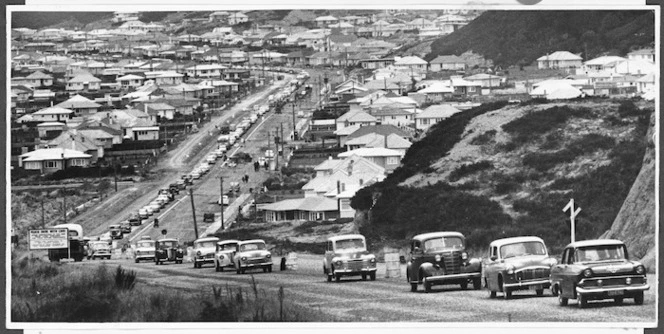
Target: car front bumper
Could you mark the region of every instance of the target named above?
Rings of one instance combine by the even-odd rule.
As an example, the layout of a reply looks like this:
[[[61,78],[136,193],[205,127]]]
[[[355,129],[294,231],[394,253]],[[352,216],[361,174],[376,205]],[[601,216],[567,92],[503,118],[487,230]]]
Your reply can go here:
[[[433,283],[437,282],[441,282],[453,280],[466,279],[480,278],[482,273],[478,272],[474,272],[472,273],[462,273],[458,274],[440,275],[426,277],[427,282]]]
[[[215,258],[213,257],[198,256],[194,258],[194,261],[197,263],[213,263],[215,262]]]
[[[154,254],[150,255],[149,254],[145,254],[143,255],[137,255],[136,254],[135,259],[142,260],[147,260],[145,259],[153,260],[155,259],[155,255]]]
[[[527,288],[540,286],[543,288],[548,288],[552,285],[550,281],[547,277],[546,279],[537,279],[524,281],[520,281],[509,283],[504,283],[504,286],[511,289],[518,289],[522,288],[525,289]]]
[[[272,266],[270,265],[274,264],[270,261],[271,262],[252,263],[240,263],[241,268],[260,268],[268,266]]]
[[[645,291],[649,289],[650,285],[646,283],[644,284],[634,285],[626,286],[628,285],[606,287],[598,288],[590,288],[576,287],[576,293],[586,296],[590,296],[606,298],[611,298],[618,297],[623,295],[628,296],[632,293]]]

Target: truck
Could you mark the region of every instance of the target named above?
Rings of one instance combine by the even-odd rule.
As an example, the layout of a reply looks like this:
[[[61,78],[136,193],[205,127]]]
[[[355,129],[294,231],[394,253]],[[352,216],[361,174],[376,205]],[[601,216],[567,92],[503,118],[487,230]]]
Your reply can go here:
[[[51,262],[61,261],[61,259],[72,258],[75,262],[80,262],[87,254],[86,246],[82,236],[83,232],[81,225],[68,223],[69,224],[60,224],[52,227],[55,228],[66,228],[68,231],[68,240],[69,248],[51,249],[48,250],[48,257]]]

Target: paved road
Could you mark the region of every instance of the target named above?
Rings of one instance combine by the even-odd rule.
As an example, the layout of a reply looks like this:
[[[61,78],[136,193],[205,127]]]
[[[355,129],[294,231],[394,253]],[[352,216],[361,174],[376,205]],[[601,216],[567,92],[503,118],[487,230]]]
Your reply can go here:
[[[276,294],[279,287],[283,287],[288,300],[307,307],[318,309],[341,321],[460,322],[594,322],[603,324],[607,322],[650,322],[655,320],[657,282],[654,275],[648,276],[652,287],[646,294],[644,305],[634,305],[632,300],[626,300],[623,306],[615,306],[610,301],[592,302],[587,309],[578,309],[573,299],[568,307],[560,307],[556,299],[547,290],[544,297],[536,297],[533,291],[516,292],[512,300],[490,299],[486,290],[462,290],[458,285],[434,286],[434,291],[428,294],[423,292],[421,287],[417,293],[411,293],[405,279],[405,269],[402,265],[400,277],[385,278],[385,265],[379,262],[377,281],[363,281],[359,278],[345,278],[339,283],[327,282],[322,272],[322,256],[305,254],[299,254],[297,270],[279,271],[277,265],[271,274],[256,270],[253,275],[259,286],[269,294]],[[114,266],[118,264],[137,272],[140,283],[183,289],[196,293],[210,293],[213,287],[238,286],[248,289],[252,274],[237,275],[234,271],[217,273],[211,265],[196,270],[191,263],[167,264],[158,267],[152,262],[135,264],[130,260],[118,260],[103,261]],[[99,265],[100,261],[86,261],[70,265]],[[276,257],[276,265],[281,258]]]

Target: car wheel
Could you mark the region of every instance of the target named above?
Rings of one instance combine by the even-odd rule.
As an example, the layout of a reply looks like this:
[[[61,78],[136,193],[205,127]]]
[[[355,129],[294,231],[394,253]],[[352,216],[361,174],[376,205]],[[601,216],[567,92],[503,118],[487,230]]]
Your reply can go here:
[[[371,272],[369,275],[369,277],[371,281],[375,281],[376,276],[376,272]]]
[[[552,285],[551,288],[551,292],[553,296],[558,296],[559,292],[558,294],[558,289],[557,285]]]
[[[578,294],[577,299],[577,306],[580,308],[585,308],[587,305],[587,298],[582,295],[583,294]]]
[[[218,263],[215,262],[215,272],[220,272],[220,265],[219,267]]]
[[[333,277],[333,275],[328,273],[327,275],[326,273],[327,278],[327,282],[331,282]]]
[[[634,301],[636,305],[642,305],[644,301],[644,295],[642,291],[639,291],[635,297],[634,296]]]
[[[466,290],[468,287],[468,282],[466,279],[464,282],[460,283],[460,286],[462,290]]]
[[[268,272],[271,273],[272,271],[272,265],[269,265],[268,268]]]
[[[418,289],[418,284],[416,283],[410,283],[411,287],[411,292],[416,292]]]
[[[135,259],[135,263],[139,263],[139,259],[137,259],[139,258]]]
[[[243,274],[245,273],[245,268],[240,268],[240,273]]]
[[[158,260],[156,260],[155,263],[155,265],[159,265],[160,264]]]
[[[430,282],[425,278],[423,281],[424,289],[426,293],[430,293],[432,289],[432,286]]]
[[[236,270],[236,274],[241,274],[242,272],[242,270],[238,267]]]
[[[568,298],[562,296],[561,292],[558,296],[559,305],[562,306],[567,306],[568,304]]]
[[[267,267],[263,267],[262,269],[264,273],[267,273]]]
[[[536,291],[536,295],[539,296],[543,296],[544,290],[542,289],[537,289]]]
[[[492,299],[496,298],[497,294],[496,291],[489,290],[489,298]]]
[[[503,282],[501,278],[501,280],[503,295],[504,299],[510,299],[512,295],[512,291],[506,286],[505,285],[504,280]]]
[[[614,298],[614,303],[617,305],[621,305],[623,302],[623,298],[621,297],[616,297],[618,298]]]
[[[473,289],[476,290],[480,290],[482,286],[481,282],[481,278],[474,278],[473,281]]]
[[[362,275],[362,280],[365,281],[367,280],[367,274],[362,274],[361,277]]]

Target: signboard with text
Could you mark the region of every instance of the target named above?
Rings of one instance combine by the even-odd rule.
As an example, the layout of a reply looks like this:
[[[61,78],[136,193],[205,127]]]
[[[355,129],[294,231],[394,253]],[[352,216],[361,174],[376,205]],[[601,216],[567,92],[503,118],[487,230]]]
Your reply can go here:
[[[54,229],[32,230],[29,231],[28,238],[29,249],[32,250],[47,249],[51,249],[68,248],[68,230],[65,228],[56,228]]]

